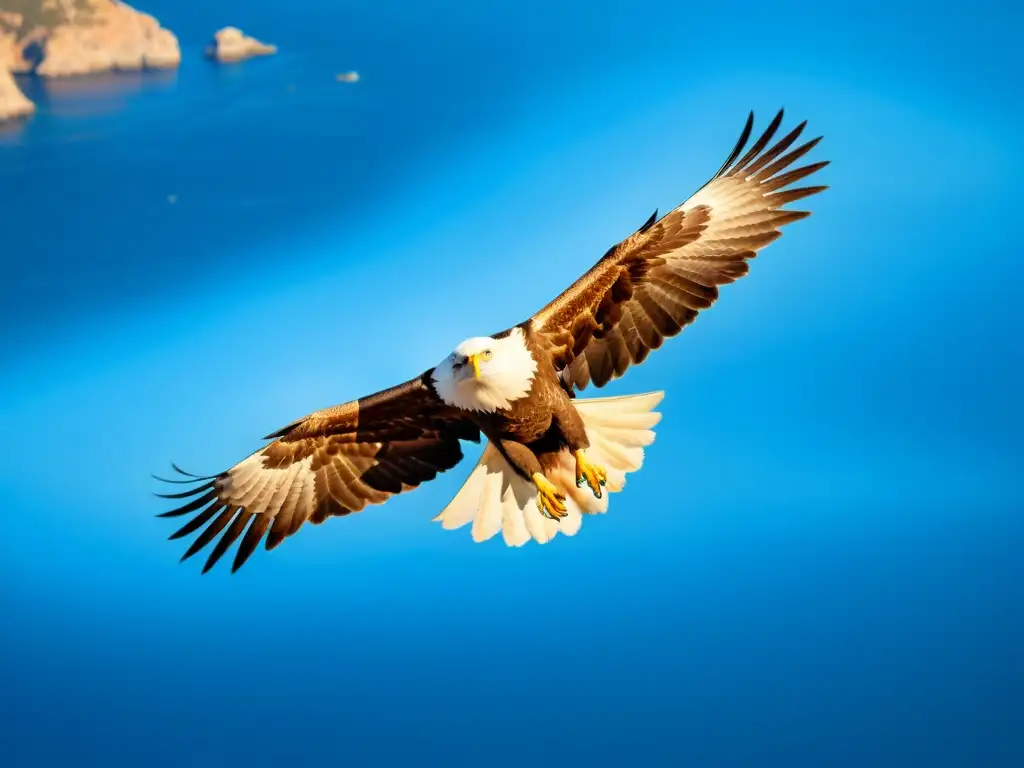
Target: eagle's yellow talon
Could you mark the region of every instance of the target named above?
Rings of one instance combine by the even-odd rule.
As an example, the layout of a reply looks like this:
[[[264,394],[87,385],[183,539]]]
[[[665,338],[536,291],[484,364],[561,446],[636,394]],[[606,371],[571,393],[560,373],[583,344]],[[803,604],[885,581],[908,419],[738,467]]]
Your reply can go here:
[[[596,498],[600,499],[602,496],[601,488],[605,486],[607,481],[607,473],[604,468],[594,464],[590,464],[585,458],[582,451],[576,451],[574,454],[576,461],[576,482],[578,487],[581,487],[584,481],[589,486]]]
[[[532,478],[534,484],[538,492],[537,504],[540,511],[544,516],[557,521],[566,516],[567,512],[565,495],[541,473],[535,473]]]

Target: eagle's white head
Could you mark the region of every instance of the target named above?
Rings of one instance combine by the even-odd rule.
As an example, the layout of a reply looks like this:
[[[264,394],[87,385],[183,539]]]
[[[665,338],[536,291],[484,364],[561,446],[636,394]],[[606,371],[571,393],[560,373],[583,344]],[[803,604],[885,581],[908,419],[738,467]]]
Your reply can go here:
[[[523,329],[516,328],[502,338],[476,337],[465,340],[434,369],[432,376],[437,393],[447,404],[466,410],[490,412],[509,408],[513,402],[524,397],[529,393],[538,364],[527,346]]]

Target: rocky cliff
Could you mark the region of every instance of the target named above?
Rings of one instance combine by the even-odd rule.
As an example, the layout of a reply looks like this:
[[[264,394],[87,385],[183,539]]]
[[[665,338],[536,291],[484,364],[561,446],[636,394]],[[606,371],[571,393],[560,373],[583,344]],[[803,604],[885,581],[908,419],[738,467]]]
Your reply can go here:
[[[8,51],[6,66],[13,72],[33,72],[42,77],[59,77],[115,70],[176,67],[180,62],[180,50],[174,33],[161,27],[156,19],[116,0],[0,0],[0,35],[14,36],[13,51]]]
[[[10,73],[33,73],[42,77],[61,77],[117,70],[133,70],[177,67],[180,62],[180,51],[177,38],[154,18],[116,0],[0,0],[0,120],[23,116],[35,110],[19,89]]]
[[[14,42],[12,37],[0,36],[0,121],[24,117],[31,114],[35,111],[35,105],[22,93],[9,70],[2,65],[3,62],[14,57]]]

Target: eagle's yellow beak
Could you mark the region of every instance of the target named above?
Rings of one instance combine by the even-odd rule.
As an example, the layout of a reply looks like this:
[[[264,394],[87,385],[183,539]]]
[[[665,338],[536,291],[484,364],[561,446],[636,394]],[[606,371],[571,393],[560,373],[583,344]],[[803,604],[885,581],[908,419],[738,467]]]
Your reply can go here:
[[[474,378],[479,379],[481,374],[480,367],[480,354],[472,354],[468,356],[468,361],[472,364],[474,373]]]

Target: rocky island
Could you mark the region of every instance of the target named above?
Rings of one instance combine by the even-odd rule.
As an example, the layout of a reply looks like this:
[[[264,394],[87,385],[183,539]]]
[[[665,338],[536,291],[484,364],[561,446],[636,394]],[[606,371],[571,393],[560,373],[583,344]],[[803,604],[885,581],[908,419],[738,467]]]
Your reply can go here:
[[[15,38],[13,56],[8,59],[8,68],[15,72],[32,72],[43,77],[61,77],[117,70],[138,70],[148,68],[173,68],[179,65],[181,56],[177,38],[153,17],[116,0],[0,0],[0,34]]]
[[[0,0],[0,119],[26,114],[22,102],[27,101],[14,82],[11,73],[32,73],[41,77],[63,77],[103,72],[178,67],[181,57],[177,38],[154,18],[116,0]]]
[[[206,49],[207,56],[223,63],[236,62],[257,56],[275,54],[277,50],[276,46],[266,44],[246,35],[240,30],[234,27],[226,27],[216,32],[213,43]]]

